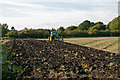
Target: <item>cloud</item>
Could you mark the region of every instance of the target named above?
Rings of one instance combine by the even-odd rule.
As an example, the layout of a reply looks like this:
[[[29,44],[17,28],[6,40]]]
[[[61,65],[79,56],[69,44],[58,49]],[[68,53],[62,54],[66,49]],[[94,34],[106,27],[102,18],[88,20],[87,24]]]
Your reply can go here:
[[[34,4],[13,2],[0,2],[3,4],[7,4],[7,6],[4,6],[4,10],[5,9],[3,12],[7,14],[5,15],[12,13],[10,12],[15,12],[8,16],[1,16],[3,17],[1,22],[4,23],[8,23],[8,25],[13,26],[15,26],[16,29],[23,29],[24,27],[33,28],[53,28],[51,27],[57,28],[61,26],[66,27],[67,27],[71,25],[78,25],[83,21],[87,19],[88,20],[97,22],[98,21],[102,21],[107,24],[110,21],[115,17],[117,16],[117,3],[85,3],[84,4],[78,3],[77,4],[80,4],[82,6],[88,6],[92,8],[88,10],[86,9],[75,9],[71,8],[67,9],[58,7],[54,7],[42,5],[38,5]],[[13,16],[15,15],[21,16],[19,17]],[[76,4],[76,3],[75,2],[73,6]],[[13,5],[13,7],[9,6],[12,5]],[[64,4],[68,4],[70,3],[66,3]],[[16,7],[19,6],[21,7]],[[21,14],[22,16],[19,15]]]
[[[73,2],[71,3],[76,2],[118,2],[120,0],[28,0],[30,1],[26,0],[12,0],[10,1],[18,2]],[[3,0],[5,1],[9,1],[10,0]]]
[[[48,8],[57,9],[61,9],[59,8],[49,7],[41,5],[38,5],[30,4],[22,2],[16,2],[6,1],[8,2],[4,1],[0,1],[0,4],[7,4],[16,6],[20,6],[32,8],[34,8],[38,9],[36,8],[41,9],[50,9]]]
[[[5,4],[14,5],[27,7],[30,7],[34,8],[32,7],[38,8],[36,7],[43,8],[47,8],[45,6],[37,5],[28,4],[24,3],[13,2],[9,1],[5,2],[7,1],[0,1],[1,4]]]

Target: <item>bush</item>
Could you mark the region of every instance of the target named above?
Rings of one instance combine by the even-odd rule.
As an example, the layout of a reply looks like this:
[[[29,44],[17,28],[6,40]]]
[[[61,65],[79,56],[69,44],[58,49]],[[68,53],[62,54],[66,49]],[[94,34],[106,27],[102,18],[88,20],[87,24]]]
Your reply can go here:
[[[5,80],[10,79],[15,80],[18,75],[22,74],[23,70],[22,72],[22,67],[18,65],[18,63],[17,62],[12,60],[11,57],[15,55],[15,53],[11,52],[13,53],[9,54],[7,53],[8,49],[9,48],[5,47],[2,52],[2,79]]]

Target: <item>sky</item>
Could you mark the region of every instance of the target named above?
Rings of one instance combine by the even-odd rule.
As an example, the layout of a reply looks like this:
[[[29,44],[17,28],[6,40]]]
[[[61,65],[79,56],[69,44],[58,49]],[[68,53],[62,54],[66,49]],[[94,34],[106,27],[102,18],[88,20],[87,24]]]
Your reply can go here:
[[[20,30],[24,29],[26,27],[30,29],[30,28],[39,29],[37,28],[49,29],[54,28],[56,29],[60,27],[61,26],[65,27],[65,28],[72,25],[78,26],[81,23],[86,20],[91,20],[89,21],[96,22],[101,21],[105,23],[106,24],[116,17],[118,16],[118,0],[81,0],[60,0],[23,0],[3,0],[5,1],[0,1],[0,23],[7,23],[9,26],[10,29],[12,25],[13,27],[14,25],[15,29]]]

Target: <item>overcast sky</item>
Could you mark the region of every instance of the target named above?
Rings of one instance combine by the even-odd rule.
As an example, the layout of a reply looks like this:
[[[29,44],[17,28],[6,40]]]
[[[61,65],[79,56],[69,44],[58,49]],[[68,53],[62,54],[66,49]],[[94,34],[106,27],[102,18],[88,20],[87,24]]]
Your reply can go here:
[[[29,0],[29,3],[28,0],[3,0],[5,1],[0,1],[0,23],[7,23],[10,27],[13,26],[17,29],[20,30],[24,28],[24,27],[37,29],[40,28],[46,28],[50,29],[53,28],[57,28],[61,26],[66,27],[73,25],[78,25],[85,20],[89,20],[95,22],[101,21],[105,23],[106,24],[112,20],[113,18],[117,17],[118,13],[118,0],[81,0],[60,0],[62,1],[54,0]]]

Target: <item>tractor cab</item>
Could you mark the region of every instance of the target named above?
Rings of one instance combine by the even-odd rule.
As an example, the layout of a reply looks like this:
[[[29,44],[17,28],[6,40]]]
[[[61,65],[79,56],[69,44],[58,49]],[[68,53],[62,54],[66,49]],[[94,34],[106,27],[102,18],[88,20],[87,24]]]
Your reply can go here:
[[[51,32],[49,39],[51,41],[58,40],[58,36],[59,37],[57,33],[58,32]]]
[[[51,32],[51,36],[57,37],[57,32]]]
[[[61,40],[60,39],[60,37],[57,32],[53,31],[55,32],[52,31],[50,35],[50,37],[48,37],[49,41]],[[63,41],[63,37],[61,37],[62,42]]]

